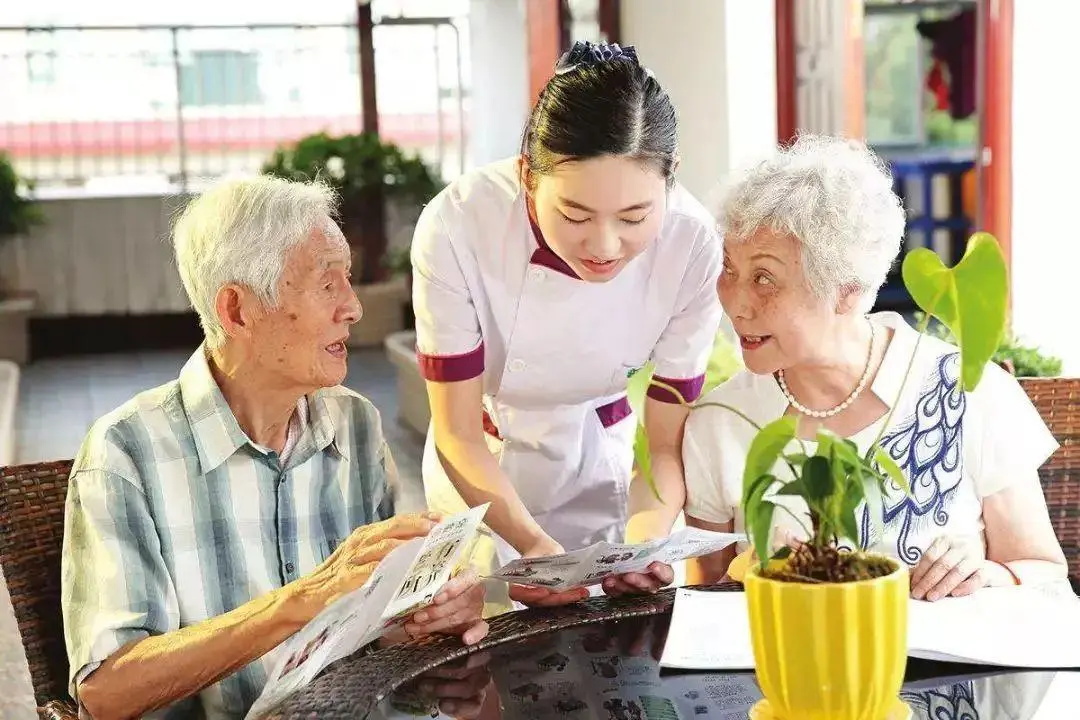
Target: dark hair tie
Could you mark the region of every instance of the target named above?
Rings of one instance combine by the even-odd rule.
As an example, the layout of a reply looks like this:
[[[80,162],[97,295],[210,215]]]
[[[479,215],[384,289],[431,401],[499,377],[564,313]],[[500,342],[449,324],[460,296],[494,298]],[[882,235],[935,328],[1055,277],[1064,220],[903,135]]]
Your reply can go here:
[[[640,65],[634,46],[629,46],[624,48],[614,43],[604,43],[596,44],[586,41],[576,41],[571,49],[562,55],[555,67],[555,74],[563,74],[579,68],[617,60],[627,60]]]

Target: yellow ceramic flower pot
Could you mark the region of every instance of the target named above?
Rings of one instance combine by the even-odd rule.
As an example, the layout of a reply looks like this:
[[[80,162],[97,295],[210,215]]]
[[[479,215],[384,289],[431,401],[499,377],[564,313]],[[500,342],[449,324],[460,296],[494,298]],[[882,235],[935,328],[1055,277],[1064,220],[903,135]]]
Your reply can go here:
[[[907,568],[899,564],[890,575],[863,582],[827,584],[805,584],[771,580],[760,576],[756,565],[746,571],[745,584],[757,680],[769,707],[771,717],[786,720],[884,720],[895,716],[906,664],[909,580]]]

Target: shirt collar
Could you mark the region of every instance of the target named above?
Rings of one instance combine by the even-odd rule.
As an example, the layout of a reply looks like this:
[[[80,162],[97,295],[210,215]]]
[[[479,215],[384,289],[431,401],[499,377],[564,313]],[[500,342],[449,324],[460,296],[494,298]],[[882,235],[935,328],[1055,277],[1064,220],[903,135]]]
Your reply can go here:
[[[217,468],[245,444],[262,453],[241,428],[211,372],[205,346],[201,344],[185,364],[180,373],[179,386],[184,410],[191,428],[202,474],[206,474]],[[291,454],[289,467],[302,464],[314,454],[332,444],[340,455],[347,460],[344,443],[336,440],[336,424],[320,390],[307,396],[309,414],[297,445]]]
[[[881,402],[891,409],[896,400],[904,380],[908,364],[911,360],[914,349],[920,334],[897,312],[880,312],[870,315],[871,320],[882,326],[893,330],[892,338],[887,347],[881,364],[871,385],[871,389]]]
[[[546,267],[574,279],[580,280],[581,278],[565,260],[555,253],[547,243],[539,227],[534,218],[535,213],[528,196],[523,193],[525,197],[524,209],[528,219],[533,238],[538,246],[534,251],[530,259],[530,263]]]

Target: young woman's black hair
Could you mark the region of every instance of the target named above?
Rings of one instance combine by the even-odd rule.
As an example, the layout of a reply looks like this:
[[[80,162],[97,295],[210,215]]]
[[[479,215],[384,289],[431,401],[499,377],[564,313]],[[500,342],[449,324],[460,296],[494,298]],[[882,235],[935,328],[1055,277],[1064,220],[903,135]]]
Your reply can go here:
[[[649,71],[641,65],[632,47],[622,48],[615,44],[596,45],[580,41],[561,57],[554,74],[541,93],[528,121],[522,141],[522,153],[532,173],[549,174],[559,162],[588,159],[608,155],[632,158],[652,167],[671,184],[674,180],[677,151],[677,120],[674,108],[667,94]]]

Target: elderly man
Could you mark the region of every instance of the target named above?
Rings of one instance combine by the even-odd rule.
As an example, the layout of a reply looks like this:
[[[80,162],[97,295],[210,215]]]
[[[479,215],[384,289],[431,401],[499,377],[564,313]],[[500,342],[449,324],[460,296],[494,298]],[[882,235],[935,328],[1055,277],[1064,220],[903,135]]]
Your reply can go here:
[[[335,198],[324,186],[261,178],[223,183],[191,202],[174,229],[175,249],[180,275],[206,336],[174,382],[145,392],[95,423],[85,440],[71,473],[63,553],[63,608],[73,694],[84,713],[98,719],[140,717],[159,710],[159,717],[240,717],[265,685],[270,652],[338,597],[362,585],[390,549],[433,528],[433,515],[393,516],[394,466],[381,431],[378,412],[367,400],[340,385],[345,376],[349,326],[360,319],[361,309],[350,283],[350,249],[332,219]],[[473,644],[485,635],[482,587],[471,577],[456,580],[404,628],[411,635],[448,631]]]

